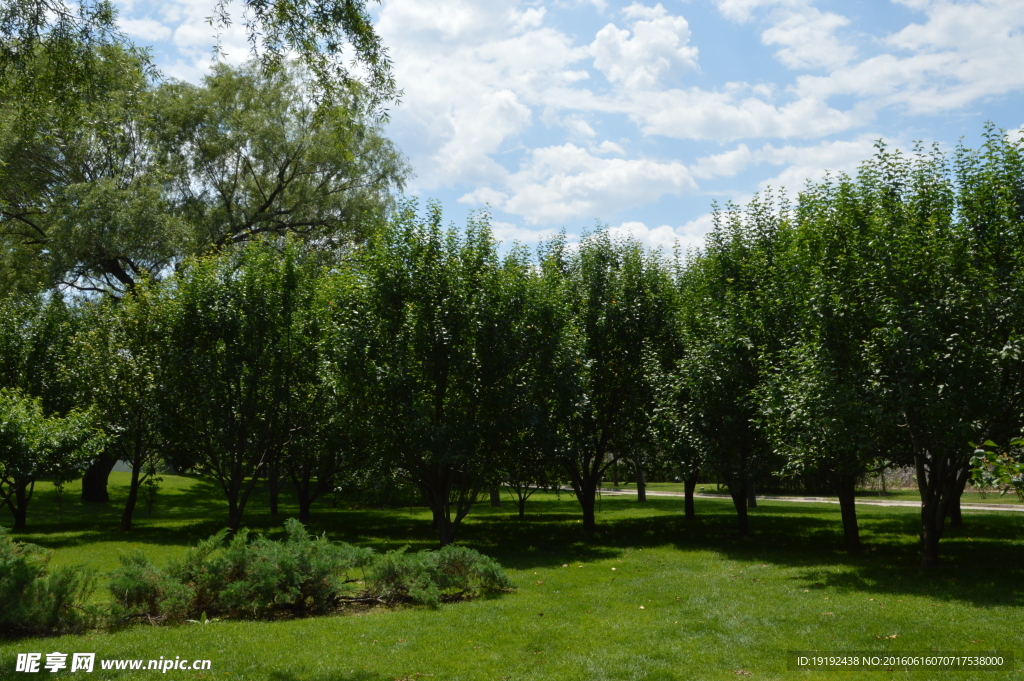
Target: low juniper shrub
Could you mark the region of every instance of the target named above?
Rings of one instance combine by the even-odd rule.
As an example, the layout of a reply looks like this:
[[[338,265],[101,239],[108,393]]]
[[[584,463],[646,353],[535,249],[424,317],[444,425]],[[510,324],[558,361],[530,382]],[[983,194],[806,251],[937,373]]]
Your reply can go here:
[[[382,604],[415,603],[435,606],[442,602],[472,597],[481,593],[513,590],[513,584],[494,560],[468,548],[450,546],[436,552],[409,553],[404,549],[380,555],[368,549],[330,542],[325,536],[312,537],[298,520],[290,519],[285,523],[286,540],[277,542],[242,530],[229,540],[225,530],[189,549],[182,560],[171,562],[165,571],[153,566],[140,551],[121,555],[121,567],[113,572],[110,587],[114,602],[111,610],[114,622],[122,624],[136,621],[181,622],[203,616],[264,619],[305,616],[330,612],[348,604]]]
[[[95,588],[95,575],[84,567],[65,567],[49,570],[51,552],[32,544],[15,542],[9,537],[5,528],[0,527],[0,637],[52,635],[80,632],[95,625],[100,615],[98,608],[87,604]]]

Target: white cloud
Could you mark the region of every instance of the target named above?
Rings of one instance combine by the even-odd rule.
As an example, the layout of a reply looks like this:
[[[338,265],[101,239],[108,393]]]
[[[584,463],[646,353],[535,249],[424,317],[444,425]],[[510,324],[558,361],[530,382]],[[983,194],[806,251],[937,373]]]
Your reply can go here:
[[[644,159],[602,158],[572,143],[559,146],[534,149],[521,169],[508,177],[502,189],[509,197],[503,201],[494,200],[495,205],[510,213],[524,217],[530,224],[541,224],[576,218],[601,217],[657,199],[666,194],[677,194],[694,189],[695,185],[685,164],[677,161],[666,162]],[[486,196],[478,190],[462,197],[459,201],[471,203]],[[489,200],[498,199],[499,193],[487,194]]]
[[[171,36],[171,28],[164,24],[149,18],[141,18],[139,19],[120,19],[118,23],[126,35],[144,42],[151,42],[165,40]]]
[[[558,230],[551,228],[545,228],[541,229],[525,227],[511,223],[498,221],[491,221],[491,227],[495,238],[507,246],[517,242],[524,244],[535,244],[540,241],[552,238],[558,234]]]
[[[673,227],[666,224],[651,228],[641,221],[628,221],[607,230],[612,236],[621,237],[631,237],[651,248],[660,249],[669,252],[677,246],[685,249],[700,248],[703,244],[705,235],[711,228],[710,214],[678,227]]]
[[[817,181],[823,178],[826,172],[853,174],[860,163],[871,156],[878,134],[863,134],[852,140],[826,141],[807,146],[765,144],[753,151],[744,143],[731,150],[699,159],[691,167],[692,177],[699,179],[734,176],[753,165],[764,164],[786,167],[782,172],[769,180],[762,181],[759,187],[785,187],[795,190],[802,188],[806,180]]]
[[[1020,90],[1024,85],[1024,15],[1018,2],[992,0],[980,2],[953,3],[942,1],[915,4],[915,8],[926,12],[926,22],[909,25],[883,39],[881,44],[893,51],[880,54],[821,77],[803,76],[798,79],[794,92],[797,96],[822,98],[838,95],[855,95],[876,108],[896,105],[910,114],[935,113],[964,107],[984,98]]]
[[[656,86],[665,75],[696,68],[697,49],[687,45],[690,35],[688,23],[682,16],[670,16],[660,3],[653,8],[634,3],[622,11],[625,17],[632,20],[632,38],[629,31],[609,23],[598,32],[589,49],[594,57],[594,66],[604,74],[609,81],[633,89],[647,90]]]
[[[856,51],[852,46],[843,43],[833,34],[837,29],[850,24],[849,19],[833,13],[823,13],[811,6],[798,11],[781,12],[774,24],[762,33],[762,41],[767,45],[779,45],[783,47],[774,54],[786,66],[793,69],[823,68],[834,69],[847,63],[854,58]]]
[[[830,107],[822,97],[807,96],[780,106],[759,97],[746,95],[737,89],[718,92],[711,92],[697,88],[660,91],[629,103],[626,108],[645,134],[688,139],[713,139],[722,141],[750,137],[819,137],[843,131],[862,123],[870,117],[870,113],[855,108],[848,112]]]

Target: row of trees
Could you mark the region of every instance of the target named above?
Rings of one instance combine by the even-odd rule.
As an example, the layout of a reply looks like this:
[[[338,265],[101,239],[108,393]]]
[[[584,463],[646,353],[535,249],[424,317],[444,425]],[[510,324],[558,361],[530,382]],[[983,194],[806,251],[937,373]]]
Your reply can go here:
[[[959,149],[950,161],[936,149],[905,156],[882,147],[857,173],[808,186],[793,206],[767,196],[716,211],[714,228],[700,251],[669,256],[599,230],[574,246],[555,238],[533,253],[517,246],[501,254],[483,214],[462,230],[444,228],[438,207],[402,206],[379,231],[347,248],[325,247],[322,240],[270,233],[184,260],[172,276],[137,280],[128,294],[85,300],[58,296],[9,298],[3,311],[4,385],[59,417],[90,413],[110,455],[133,465],[132,486],[122,525],[128,529],[139,486],[158,458],[207,473],[224,489],[231,527],[238,528],[257,479],[268,479],[273,501],[285,479],[293,482],[304,521],[312,503],[346,476],[397,477],[416,486],[431,509],[441,545],[450,543],[481,492],[504,482],[521,497],[554,480],[569,480],[582,509],[584,533],[594,531],[596,490],[611,465],[628,460],[642,483],[645,466],[665,460],[684,473],[689,517],[698,473],[723,480],[732,494],[741,534],[749,531],[747,508],[755,484],[777,476],[812,478],[831,486],[840,498],[847,549],[860,549],[853,493],[859,476],[890,466],[915,466],[920,490],[923,563],[934,566],[946,520],[958,521],[959,498],[970,475],[975,442],[1007,442],[1022,431],[1022,273],[1024,269],[1024,159],[1021,146],[991,129],[981,150]],[[53,455],[15,480],[6,450],[0,453],[1,499],[12,499],[53,461]]]

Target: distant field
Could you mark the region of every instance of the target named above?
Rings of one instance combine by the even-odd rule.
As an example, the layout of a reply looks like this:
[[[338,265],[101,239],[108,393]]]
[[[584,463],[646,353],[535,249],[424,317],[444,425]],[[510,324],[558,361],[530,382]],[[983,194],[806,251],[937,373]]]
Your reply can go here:
[[[161,656],[211,659],[208,672],[96,672],[85,679],[205,679],[277,681],[445,681],[518,680],[585,681],[735,679],[858,679],[1024,679],[1024,524],[1017,514],[974,512],[943,540],[944,566],[929,572],[918,570],[916,510],[862,506],[859,516],[868,550],[860,557],[841,552],[841,528],[837,506],[764,501],[752,513],[753,537],[736,539],[731,504],[725,499],[697,499],[698,521],[684,521],[682,498],[653,497],[644,505],[629,497],[602,497],[596,537],[585,543],[580,535],[578,504],[568,495],[542,494],[528,503],[526,520],[518,521],[511,503],[498,510],[481,503],[468,517],[459,541],[497,558],[511,573],[520,590],[494,599],[429,608],[375,609],[352,615],[277,622],[223,622],[175,627],[138,626],[127,630],[53,639],[31,639],[0,643],[0,678],[65,678],[47,673],[36,676],[13,673],[17,652],[96,652],[100,658],[156,659]],[[217,488],[203,480],[168,475],[152,516],[140,509],[137,529],[124,535],[115,529],[127,474],[115,474],[111,508],[82,507],[73,488],[65,497],[65,521],[59,522],[52,490],[43,485],[29,512],[29,531],[16,537],[53,548],[55,564],[87,563],[102,573],[114,568],[119,551],[138,547],[162,563],[222,526],[226,515]],[[997,650],[1018,651],[1013,672],[786,672],[785,650],[911,652]],[[406,546],[415,550],[435,547],[426,509],[353,509],[316,506],[311,528],[335,539],[386,550]],[[262,490],[247,517],[248,526],[277,536],[284,518],[297,510],[286,496],[280,518],[269,517]]]

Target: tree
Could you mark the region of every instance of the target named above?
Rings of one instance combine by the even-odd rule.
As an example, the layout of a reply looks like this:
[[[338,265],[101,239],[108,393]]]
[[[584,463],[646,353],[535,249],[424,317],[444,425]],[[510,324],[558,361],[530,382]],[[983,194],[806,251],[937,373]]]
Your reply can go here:
[[[386,104],[398,102],[400,94],[396,87],[386,49],[374,31],[364,0],[305,0],[285,3],[280,0],[245,0],[243,11],[246,33],[254,54],[268,71],[279,67],[288,57],[295,55],[315,77],[316,93],[319,99],[328,103],[358,92],[362,109],[386,118]],[[75,85],[92,79],[96,47],[132,47],[116,25],[117,10],[109,0],[89,0],[73,5],[57,0],[10,0],[0,10],[0,71],[23,70],[26,63],[41,56],[54,64],[54,82]],[[232,22],[228,2],[218,0],[214,7],[213,22],[218,29],[224,29]],[[73,107],[81,101],[71,93],[58,101],[62,105]]]
[[[771,370],[759,389],[762,423],[777,454],[785,461],[783,475],[817,474],[836,490],[840,503],[846,550],[856,552],[861,549],[854,496],[857,482],[868,470],[884,464],[894,441],[892,425],[873,388],[875,381],[863,351],[879,321],[868,284],[875,249],[854,182],[842,175],[836,183],[830,180],[806,187],[800,195],[795,217],[794,263],[785,296],[793,302],[796,322],[783,350],[773,357]]]
[[[542,254],[541,269],[551,296],[557,300],[565,320],[556,333],[562,344],[551,375],[554,386],[559,446],[555,457],[569,478],[582,509],[584,532],[591,535],[595,528],[596,490],[608,467],[623,456],[633,458],[642,476],[642,437],[646,432],[652,392],[644,377],[644,348],[659,347],[662,337],[673,329],[670,310],[660,292],[669,283],[660,257],[647,253],[635,240],[615,241],[603,230],[584,239],[575,252],[569,254],[562,239],[555,239]]]
[[[479,355],[480,360],[479,395],[481,427],[481,446],[495,463],[491,486],[494,491],[504,482],[514,496],[520,517],[525,517],[525,502],[539,488],[554,485],[557,477],[551,456],[557,443],[552,405],[554,397],[549,379],[558,344],[558,307],[545,295],[546,291],[526,249],[518,247],[512,249],[502,261],[485,293],[480,326]]]
[[[652,409],[648,426],[650,430],[649,438],[660,457],[671,465],[680,469],[684,483],[684,512],[687,519],[695,519],[694,494],[700,472],[706,464],[706,453],[702,448],[700,439],[695,435],[691,424],[693,407],[686,388],[685,377],[677,366],[686,362],[685,358],[678,360],[676,367],[666,372],[656,358],[649,357],[646,364],[647,379],[654,393]]]
[[[869,284],[880,318],[866,351],[884,409],[897,419],[901,447],[912,454],[922,503],[922,566],[936,566],[946,517],[954,510],[971,471],[972,442],[1005,441],[1021,430],[1020,414],[1024,391],[1022,288],[1024,241],[1020,226],[1024,213],[1024,156],[1020,145],[990,127],[982,150],[958,149],[952,169],[941,152],[918,149],[910,159],[879,146],[878,154],[858,172],[859,195],[877,247]]]
[[[160,293],[144,282],[138,286],[134,295],[118,300],[103,300],[86,321],[86,330],[77,338],[82,356],[89,365],[92,399],[98,425],[108,435],[106,451],[110,458],[126,462],[132,469],[127,499],[120,523],[121,531],[130,530],[140,488],[156,475],[157,466],[161,461],[160,404],[164,381],[161,348],[164,318]]]
[[[171,215],[164,194],[165,179],[147,137],[151,78],[144,58],[117,45],[97,47],[89,81],[76,107],[65,107],[55,95],[38,104],[13,97],[0,106],[0,240],[7,254],[4,275],[14,286],[48,288],[57,286],[88,291],[119,294],[130,290],[137,279],[159,275],[186,247],[181,223]],[[33,82],[54,80],[53,65],[42,57],[28,62],[22,79]]]
[[[348,99],[319,109],[311,100],[311,84],[301,68],[287,64],[268,72],[251,63],[237,69],[218,63],[200,86],[179,82],[166,83],[157,89],[154,99],[154,145],[167,165],[174,211],[189,225],[192,253],[235,244],[262,234],[293,235],[321,245],[345,248],[364,239],[377,228],[393,205],[392,192],[401,189],[409,170],[401,155]]]
[[[713,229],[707,238],[703,252],[693,255],[681,279],[686,357],[680,368],[692,408],[690,422],[694,435],[707,455],[707,469],[727,483],[737,512],[740,535],[749,534],[747,507],[754,495],[754,481],[775,467],[766,438],[756,422],[758,411],[757,390],[763,378],[766,362],[781,349],[793,318],[791,303],[785,296],[784,274],[787,270],[790,233],[786,205],[776,210],[770,196],[755,199],[742,209],[730,205],[724,214],[716,209]]]
[[[377,451],[421,491],[431,511],[442,547],[454,541],[459,526],[493,473],[493,449],[482,442],[481,379],[488,371],[484,364],[491,351],[483,346],[486,311],[499,261],[486,216],[471,220],[464,233],[442,229],[440,207],[429,205],[425,220],[417,217],[414,205],[407,205],[366,252],[368,347],[366,353],[371,379],[368,387]]]
[[[316,255],[294,244],[285,254],[290,274],[286,277],[287,295],[284,302],[284,337],[278,357],[281,454],[283,468],[294,484],[299,506],[299,521],[309,522],[311,504],[323,494],[333,490],[342,476],[350,476],[366,467],[373,436],[366,429],[365,366],[361,353],[365,348],[361,315],[365,313],[365,298],[358,275],[351,261],[343,261],[329,271]]]
[[[287,264],[269,240],[259,240],[217,255],[190,260],[164,289],[166,323],[165,352],[161,359],[167,377],[161,394],[165,442],[174,450],[181,451],[194,460],[196,468],[212,476],[219,483],[228,503],[228,526],[234,531],[240,527],[246,504],[271,455],[282,447],[279,356],[285,336],[284,299],[286,292]]]
[[[0,392],[0,508],[8,505],[13,517],[15,531],[26,528],[27,507],[33,495],[35,482],[41,477],[54,476],[58,485],[74,477],[74,471],[80,471],[102,446],[103,440],[99,432],[93,428],[91,414],[75,410],[62,417],[44,415],[41,399],[29,397],[20,391],[3,388]]]

